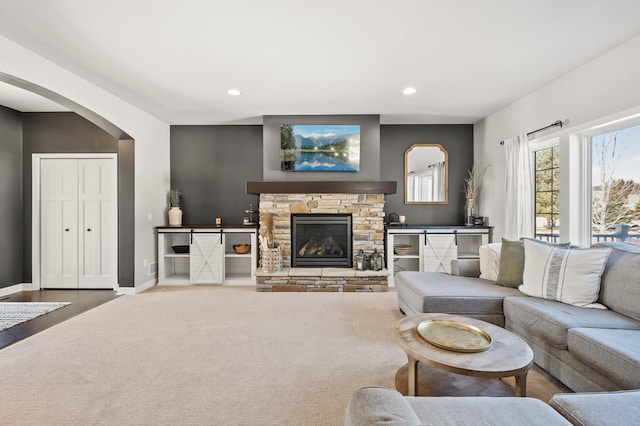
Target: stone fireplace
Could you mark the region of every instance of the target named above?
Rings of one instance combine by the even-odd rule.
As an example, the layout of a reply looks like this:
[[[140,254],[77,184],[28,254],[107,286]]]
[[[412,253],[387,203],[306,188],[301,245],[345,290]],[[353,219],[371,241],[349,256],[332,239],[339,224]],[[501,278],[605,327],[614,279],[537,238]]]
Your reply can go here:
[[[247,182],[247,193],[260,193],[260,234],[266,233],[264,217],[269,213],[273,220],[272,230],[274,244],[279,247],[282,255],[283,270],[275,273],[257,273],[257,291],[387,291],[387,271],[355,271],[352,264],[356,254],[360,249],[370,254],[375,249],[384,254],[384,209],[385,193],[396,193],[396,182]],[[349,264],[342,267],[321,267],[292,265],[292,215],[346,215],[351,217],[352,233]],[[303,192],[300,188],[306,188],[309,192]]]
[[[351,214],[353,231],[352,255],[362,248],[366,253],[374,250],[383,251],[384,233],[384,194],[261,194],[259,209],[261,217],[260,233],[266,232],[263,228],[264,224],[262,220],[265,213],[273,214],[273,234],[274,244],[281,249],[283,261],[283,267],[291,267],[291,214]]]

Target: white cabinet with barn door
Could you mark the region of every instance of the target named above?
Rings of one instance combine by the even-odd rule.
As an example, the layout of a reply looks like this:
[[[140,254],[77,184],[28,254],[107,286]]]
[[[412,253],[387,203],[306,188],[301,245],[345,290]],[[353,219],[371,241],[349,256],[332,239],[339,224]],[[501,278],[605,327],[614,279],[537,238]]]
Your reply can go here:
[[[117,284],[117,167],[115,158],[42,158],[39,163],[40,181],[40,288],[115,288]]]
[[[492,227],[444,226],[432,226],[424,225],[404,226],[392,226],[386,229],[386,248],[387,268],[390,272],[389,285],[394,286],[394,277],[397,272],[404,271],[415,271],[451,273],[451,261],[455,259],[474,259],[479,257],[479,246],[491,242]]]
[[[158,285],[222,284],[245,285],[254,285],[257,260],[256,239],[257,231],[255,227],[249,227],[241,225],[232,225],[223,227],[203,226],[190,226],[186,225],[177,227],[173,226],[157,226],[158,265]],[[243,250],[235,250],[241,245]]]

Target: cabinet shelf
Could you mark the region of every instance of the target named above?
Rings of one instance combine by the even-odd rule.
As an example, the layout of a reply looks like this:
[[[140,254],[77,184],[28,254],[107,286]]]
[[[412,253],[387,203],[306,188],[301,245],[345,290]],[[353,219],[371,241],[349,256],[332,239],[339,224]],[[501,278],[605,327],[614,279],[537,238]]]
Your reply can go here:
[[[251,258],[252,255],[251,252],[244,254],[240,254],[233,252],[227,252],[226,254],[225,252],[225,257],[232,258]]]
[[[174,254],[168,253],[170,254],[164,254],[164,256],[162,257],[169,258],[189,258],[189,254]]]
[[[175,274],[165,277],[163,283],[169,285],[174,285],[185,284],[189,282],[189,274],[187,273],[177,273],[179,274]]]

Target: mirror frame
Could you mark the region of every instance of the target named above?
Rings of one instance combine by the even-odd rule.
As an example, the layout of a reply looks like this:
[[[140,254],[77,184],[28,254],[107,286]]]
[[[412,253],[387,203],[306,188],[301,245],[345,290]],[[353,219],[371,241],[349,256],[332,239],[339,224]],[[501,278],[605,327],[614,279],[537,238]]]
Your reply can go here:
[[[449,169],[448,158],[448,152],[441,144],[413,144],[405,151],[404,166],[404,182],[405,204],[448,204],[448,173]],[[428,147],[437,148],[444,153],[444,161],[445,165],[444,194],[445,196],[443,201],[408,201],[408,157],[412,150],[416,148],[425,148]]]

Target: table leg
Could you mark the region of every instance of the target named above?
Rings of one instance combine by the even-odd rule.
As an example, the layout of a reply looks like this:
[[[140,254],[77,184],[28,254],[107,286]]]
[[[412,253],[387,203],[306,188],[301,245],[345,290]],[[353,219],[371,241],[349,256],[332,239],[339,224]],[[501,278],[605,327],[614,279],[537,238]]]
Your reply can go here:
[[[517,376],[515,376],[515,392],[516,396],[526,397],[526,385],[527,373],[529,372],[526,372],[521,375]]]
[[[408,356],[408,387],[407,392],[408,396],[417,396],[418,372],[417,365],[418,361],[409,355]]]

